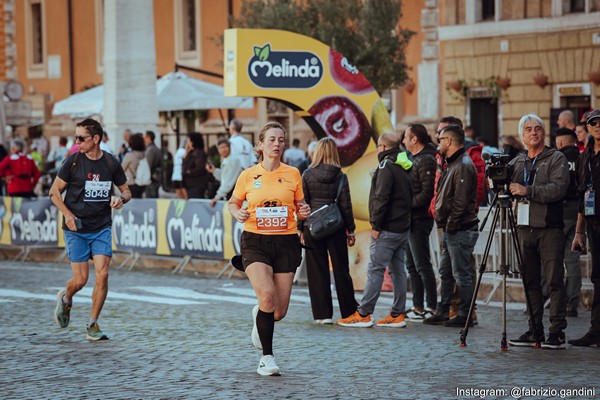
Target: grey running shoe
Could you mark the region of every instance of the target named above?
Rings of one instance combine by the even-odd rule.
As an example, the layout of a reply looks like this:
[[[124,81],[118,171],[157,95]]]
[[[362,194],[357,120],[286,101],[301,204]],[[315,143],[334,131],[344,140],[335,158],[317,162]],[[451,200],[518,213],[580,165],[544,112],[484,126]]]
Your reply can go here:
[[[70,319],[70,312],[72,305],[67,305],[63,303],[63,298],[67,290],[63,289],[58,292],[57,297],[57,303],[54,312],[54,318],[59,327],[64,328],[68,327]]]
[[[280,370],[276,363],[273,355],[263,355],[260,360],[257,370],[257,373],[264,376],[280,376]]]
[[[108,336],[101,331],[99,326],[97,323],[93,323],[92,325],[87,328],[87,334],[86,339],[92,341],[105,340],[109,340]]]
[[[259,309],[259,308],[258,304],[252,309],[253,322],[252,335],[251,333],[252,342],[255,347],[260,350],[262,350],[262,345],[258,331],[256,323],[256,320]]]

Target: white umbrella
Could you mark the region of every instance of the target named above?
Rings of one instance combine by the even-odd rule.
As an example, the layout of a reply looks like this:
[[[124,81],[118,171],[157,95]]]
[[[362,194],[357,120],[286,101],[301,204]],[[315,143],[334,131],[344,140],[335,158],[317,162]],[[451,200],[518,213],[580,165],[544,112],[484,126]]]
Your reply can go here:
[[[253,108],[253,99],[249,97],[226,97],[222,86],[217,85],[193,78],[182,72],[171,72],[160,78],[157,82],[157,95],[159,111],[199,110],[200,109],[240,109]]]
[[[55,103],[52,112],[53,115],[68,115],[74,118],[82,118],[97,114],[101,114],[103,110],[103,86],[100,85],[68,97]]]
[[[246,109],[253,108],[253,99],[249,97],[225,97],[223,87],[197,79],[191,77],[181,72],[173,72],[165,75],[157,81],[157,97],[159,111],[169,111],[211,109]],[[73,95],[55,103],[52,111],[52,115],[69,115],[74,118],[81,118],[96,114],[102,114],[104,101],[103,86],[99,86]]]

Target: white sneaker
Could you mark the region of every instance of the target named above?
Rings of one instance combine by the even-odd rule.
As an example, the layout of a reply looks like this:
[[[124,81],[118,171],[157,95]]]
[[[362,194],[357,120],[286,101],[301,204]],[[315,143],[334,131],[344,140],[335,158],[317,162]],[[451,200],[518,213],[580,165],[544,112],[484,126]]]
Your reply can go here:
[[[319,319],[315,320],[315,323],[318,324],[324,324],[322,325],[329,324],[333,324],[333,320],[330,318],[326,318],[328,319]]]
[[[252,342],[255,347],[260,350],[262,350],[262,345],[258,331],[256,323],[256,320],[259,309],[259,308],[258,304],[253,308],[252,312],[253,320],[253,326],[251,336]]]
[[[273,355],[263,355],[260,360],[257,370],[257,373],[263,376],[280,376],[280,368],[276,365],[275,360]]]

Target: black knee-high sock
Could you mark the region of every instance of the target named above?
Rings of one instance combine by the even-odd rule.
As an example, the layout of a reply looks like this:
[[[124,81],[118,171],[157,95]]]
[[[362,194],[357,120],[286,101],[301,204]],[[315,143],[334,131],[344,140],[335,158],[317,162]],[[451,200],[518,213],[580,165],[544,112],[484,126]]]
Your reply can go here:
[[[263,355],[273,355],[272,346],[274,326],[274,312],[268,313],[259,310],[256,319],[257,328],[263,349]]]

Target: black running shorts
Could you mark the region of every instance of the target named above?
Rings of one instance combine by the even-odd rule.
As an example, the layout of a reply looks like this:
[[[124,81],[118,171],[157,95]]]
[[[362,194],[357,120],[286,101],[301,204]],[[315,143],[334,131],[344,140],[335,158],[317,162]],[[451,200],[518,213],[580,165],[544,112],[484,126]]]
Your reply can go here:
[[[243,231],[241,238],[241,252],[244,269],[254,262],[262,262],[272,267],[274,273],[284,273],[295,272],[301,262],[301,249],[298,235],[294,234],[284,235],[264,235]]]

